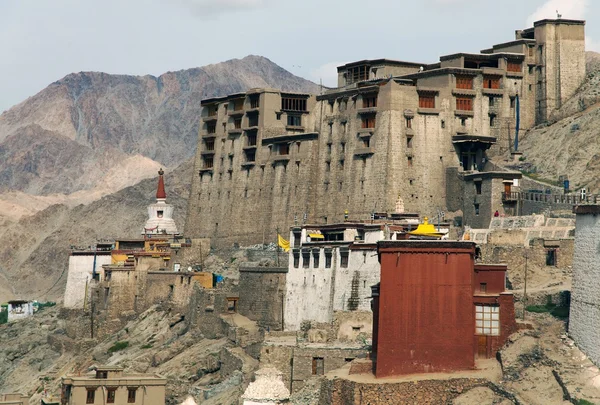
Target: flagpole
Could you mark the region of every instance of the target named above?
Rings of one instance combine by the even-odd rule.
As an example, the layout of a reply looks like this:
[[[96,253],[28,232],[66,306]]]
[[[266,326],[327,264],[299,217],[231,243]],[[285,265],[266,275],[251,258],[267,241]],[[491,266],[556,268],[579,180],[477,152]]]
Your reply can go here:
[[[279,257],[279,229],[277,226],[276,231],[277,235],[276,236],[277,241],[276,242],[276,262],[278,268],[280,266]]]

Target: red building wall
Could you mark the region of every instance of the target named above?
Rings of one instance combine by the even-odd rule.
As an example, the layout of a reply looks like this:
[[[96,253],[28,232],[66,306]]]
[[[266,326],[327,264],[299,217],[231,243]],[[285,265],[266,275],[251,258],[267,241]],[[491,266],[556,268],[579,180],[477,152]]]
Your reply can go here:
[[[429,241],[410,240],[406,241],[385,241],[379,243],[381,274],[378,309],[378,329],[376,338],[376,377],[382,377],[403,374],[474,368],[474,348],[473,344],[474,322],[473,288],[475,244],[471,242]]]
[[[487,294],[499,294],[505,291],[506,281],[506,273],[507,267],[506,265],[486,264],[475,264],[475,278],[473,286],[473,293],[480,293],[480,284],[485,282],[487,290]]]

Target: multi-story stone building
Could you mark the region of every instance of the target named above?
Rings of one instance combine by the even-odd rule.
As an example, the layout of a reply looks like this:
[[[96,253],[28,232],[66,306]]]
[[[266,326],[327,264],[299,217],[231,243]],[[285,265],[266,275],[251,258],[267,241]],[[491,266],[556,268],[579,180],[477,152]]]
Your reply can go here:
[[[338,88],[324,90],[321,95],[295,94],[268,89],[258,89],[204,101],[186,229],[193,236],[213,238],[213,244],[252,243],[273,239],[277,229],[285,229],[301,216],[313,223],[340,222],[346,209],[359,219],[366,219],[374,211],[391,212],[399,202],[407,211],[432,216],[446,208],[448,193],[462,192],[450,183],[466,181],[477,183],[471,174],[487,169],[486,153],[500,154],[511,150],[518,120],[522,129],[544,122],[573,94],[585,77],[584,22],[559,19],[537,21],[532,28],[516,32],[515,40],[494,46],[479,53],[461,53],[443,56],[438,63],[426,64],[380,59],[355,62],[338,67]],[[452,203],[453,210],[462,208],[466,223],[478,216],[490,217],[491,207],[502,210],[508,201],[491,202],[491,194],[488,199],[473,203]],[[520,177],[502,173],[491,176],[500,186]],[[488,226],[478,219],[477,227]]]
[[[62,378],[62,390],[61,405],[108,404],[124,404],[165,405],[165,388],[167,380],[159,375],[143,374],[123,374],[123,368],[111,366],[104,367],[97,367],[94,374],[82,376],[67,376]]]

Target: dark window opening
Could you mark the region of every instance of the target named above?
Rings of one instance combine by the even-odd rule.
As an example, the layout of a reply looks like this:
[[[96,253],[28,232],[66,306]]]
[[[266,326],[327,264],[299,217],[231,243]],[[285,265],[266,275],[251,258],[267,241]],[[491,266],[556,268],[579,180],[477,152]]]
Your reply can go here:
[[[325,252],[325,268],[331,268],[332,262],[332,253],[330,252]]]
[[[233,110],[235,111],[239,111],[243,110],[244,103],[244,99],[238,99],[233,101]]]
[[[480,289],[479,287],[480,292],[485,293],[487,292],[487,283],[480,283]]]
[[[313,266],[314,268],[318,268],[319,266],[320,256],[320,252],[316,251],[318,252],[313,252]]]
[[[283,144],[279,144],[278,149],[278,154],[281,155],[288,155],[289,153],[289,144],[285,143],[281,143]]]
[[[299,262],[300,256],[298,252],[294,252],[293,255],[293,262],[294,268],[298,268],[299,266]]]
[[[128,388],[128,403],[135,403],[136,401],[136,393],[137,389],[135,388]]]
[[[205,139],[205,149],[208,151],[214,151],[215,149],[215,142],[214,138],[208,138],[210,139]]]
[[[370,65],[362,65],[347,69],[346,77],[346,83],[349,84],[362,81],[368,80],[370,71]]]
[[[94,404],[95,400],[95,388],[87,388],[86,403],[87,404]]]
[[[490,115],[489,118],[489,123],[490,127],[493,127],[495,125],[495,121],[496,117],[495,115]]]
[[[510,106],[511,110],[513,108],[515,108],[515,99],[516,101],[515,97],[510,97]]]
[[[207,124],[207,132],[208,134],[212,134],[216,133],[216,124],[214,123],[211,123]]]
[[[476,182],[474,183],[475,185],[476,193],[477,195],[481,195],[482,193],[482,183],[480,182]]]
[[[361,121],[361,128],[365,129],[370,128],[374,128],[375,126],[376,121],[375,116],[370,116],[372,117],[363,117]]]
[[[282,97],[281,102],[282,100],[281,108],[282,110],[291,111],[307,111],[307,102],[306,98],[290,97]]]
[[[256,113],[252,114],[249,114],[248,118],[249,122],[248,123],[249,127],[257,127],[259,124],[259,115]]]
[[[313,357],[312,360],[312,375],[324,375],[324,359],[321,357]]]
[[[342,268],[346,268],[348,267],[349,259],[349,252],[347,251],[341,251],[340,254],[340,267]]]
[[[203,168],[206,169],[213,168],[213,156],[204,156],[203,159]]]
[[[495,102],[494,97],[490,97],[488,98],[489,102],[489,106],[492,107],[493,107]]]
[[[412,148],[413,141],[413,137],[407,137],[406,140],[406,147],[408,148]]]
[[[255,95],[250,97],[250,107],[253,108],[258,108],[259,106],[259,102],[260,100],[259,95]]]
[[[257,144],[257,136],[256,132],[249,132],[247,135],[247,145],[250,146],[256,146]]]
[[[309,252],[302,252],[302,264],[303,268],[309,268],[310,264],[310,256]]]
[[[377,95],[374,95],[370,96],[363,96],[363,108],[368,108],[377,107]]]
[[[557,257],[556,253],[557,253],[556,249],[548,249],[546,255],[546,265],[549,266],[556,266],[557,261]]]
[[[410,155],[408,158],[407,156],[407,161],[408,167],[412,167],[413,165],[413,159]]]
[[[255,161],[256,150],[252,149],[250,150],[246,150],[245,153],[245,159],[247,163],[250,163]]]
[[[477,216],[479,215],[480,211],[480,205],[478,204],[474,204],[475,214]]]
[[[107,403],[114,403],[115,401],[115,397],[116,389],[109,389],[111,388],[107,389]]]
[[[405,119],[406,127],[407,129],[411,129],[412,127],[412,117],[408,117]]]
[[[298,127],[302,126],[302,122],[301,117],[300,115],[288,115],[287,118],[287,125],[290,126],[298,126]]]

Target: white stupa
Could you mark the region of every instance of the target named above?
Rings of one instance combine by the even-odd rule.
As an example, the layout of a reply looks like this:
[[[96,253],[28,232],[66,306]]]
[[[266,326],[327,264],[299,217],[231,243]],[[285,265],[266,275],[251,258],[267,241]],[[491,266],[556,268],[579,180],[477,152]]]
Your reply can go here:
[[[172,205],[166,203],[166,195],[163,176],[164,172],[161,167],[158,173],[159,175],[159,179],[156,197],[156,203],[152,204],[148,206],[148,215],[149,217],[142,232],[143,235],[154,234],[165,234],[172,235],[179,234],[175,223],[172,217],[174,208]]]
[[[287,404],[289,403],[290,392],[286,387],[283,381],[282,373],[273,368],[264,368],[255,373],[256,378],[254,382],[250,383],[242,396],[244,400],[243,405],[264,405]]]

